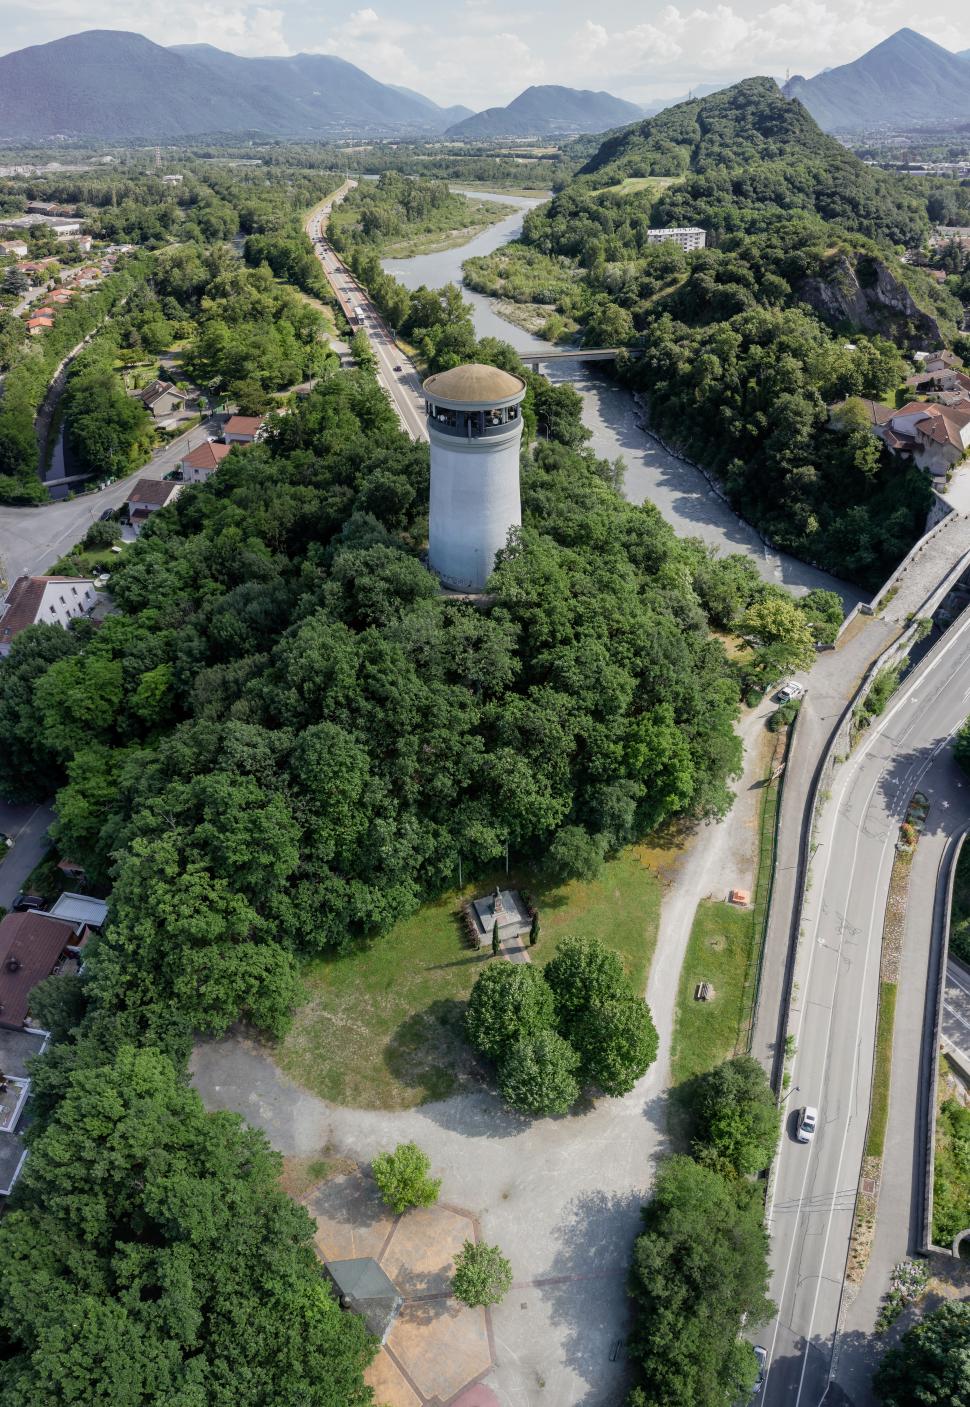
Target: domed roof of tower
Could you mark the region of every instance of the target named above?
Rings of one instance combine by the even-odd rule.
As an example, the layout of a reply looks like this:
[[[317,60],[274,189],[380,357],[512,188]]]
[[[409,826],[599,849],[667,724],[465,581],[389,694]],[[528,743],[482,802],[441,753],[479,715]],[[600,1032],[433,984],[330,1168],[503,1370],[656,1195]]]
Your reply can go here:
[[[524,394],[526,387],[522,379],[497,367],[481,364],[466,364],[430,376],[424,383],[424,392],[428,397],[443,401],[473,406],[489,406],[519,398]]]

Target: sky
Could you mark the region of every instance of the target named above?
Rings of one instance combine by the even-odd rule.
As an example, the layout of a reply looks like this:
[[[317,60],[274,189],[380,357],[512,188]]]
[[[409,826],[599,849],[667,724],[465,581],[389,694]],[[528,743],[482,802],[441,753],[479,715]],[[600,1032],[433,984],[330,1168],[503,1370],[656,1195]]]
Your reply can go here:
[[[907,23],[950,50],[970,49],[970,7],[927,0],[931,8],[914,19],[910,0],[798,0],[673,3],[627,0],[528,0],[374,0],[372,5],[334,3],[330,0],[278,0],[252,5],[237,0],[144,0],[138,7],[115,0],[0,0],[0,53],[94,28],[134,29],[161,44],[205,42],[244,56],[292,54],[301,51],[333,53],[359,66],[379,80],[415,88],[443,105],[461,103],[476,109],[506,103],[532,83],[555,83],[609,91],[635,102],[681,96],[696,85],[726,83],[761,72],[783,79],[787,71],[809,75],[852,59]]]

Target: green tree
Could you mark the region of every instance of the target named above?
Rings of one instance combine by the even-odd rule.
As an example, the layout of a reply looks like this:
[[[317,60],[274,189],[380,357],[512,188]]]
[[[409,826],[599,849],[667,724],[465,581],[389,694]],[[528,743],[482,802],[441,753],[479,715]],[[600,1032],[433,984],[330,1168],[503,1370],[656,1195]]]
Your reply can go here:
[[[577,879],[590,880],[595,879],[602,868],[604,858],[605,846],[603,838],[591,835],[581,826],[572,825],[562,828],[554,837],[549,847],[547,858],[547,865],[552,877],[563,880]]]
[[[816,642],[833,644],[844,619],[844,612],[841,598],[833,591],[814,589],[798,600],[798,606],[808,620]]]
[[[510,1263],[498,1247],[466,1240],[455,1261],[455,1270],[452,1279],[452,1291],[456,1298],[470,1307],[487,1306],[499,1303],[506,1295],[512,1284],[512,1271]]]
[[[769,1166],[775,1151],[780,1123],[780,1115],[775,1094],[761,1065],[750,1056],[744,1055],[732,1059],[695,1079],[689,1092],[689,1103],[693,1120],[694,1148],[699,1157],[713,1156],[741,1175],[754,1174]]]
[[[372,1171],[383,1201],[398,1215],[411,1208],[431,1206],[438,1200],[442,1179],[430,1177],[430,1159],[415,1143],[400,1143],[392,1152],[377,1155],[372,1164]]]
[[[465,1020],[469,1041],[480,1053],[499,1061],[511,1047],[521,1040],[528,1039],[553,1028],[555,1015],[553,994],[539,970],[531,965],[503,962],[486,966],[476,980],[469,998]]]
[[[904,1333],[898,1346],[887,1351],[875,1373],[873,1385],[877,1398],[888,1407],[950,1407],[970,1401],[970,1301],[946,1302]]]
[[[754,647],[778,652],[774,657],[784,670],[807,669],[814,659],[814,639],[811,626],[796,602],[783,593],[767,592],[747,609],[739,627],[741,635]]]
[[[560,940],[554,957],[545,969],[545,978],[554,995],[558,1021],[566,1033],[591,1008],[601,1005],[629,991],[620,955],[597,939],[567,937]]]
[[[228,1113],[206,1114],[196,1092],[157,1050],[124,1047],[109,1063],[68,1073],[61,1101],[43,1125],[31,1129],[31,1150],[17,1189],[17,1206],[0,1223],[0,1318],[6,1345],[0,1400],[158,1407],[175,1400],[224,1407],[265,1407],[265,1403],[301,1401],[316,1407],[364,1407],[372,1398],[361,1377],[375,1347],[359,1318],[342,1312],[322,1278],[313,1248],[313,1222],[279,1189],[280,1160],[261,1135]]]
[[[643,1230],[635,1243],[630,1281],[636,1323],[627,1344],[639,1367],[645,1407],[728,1407],[749,1395],[757,1372],[751,1349],[739,1337],[744,1317],[750,1329],[768,1320],[773,1309],[765,1294],[768,1282],[767,1241],[760,1201],[754,1188],[731,1181],[685,1157],[672,1157],[662,1164],[656,1178],[652,1199],[643,1212]]]
[[[628,991],[588,1008],[569,1029],[569,1038],[580,1056],[581,1078],[610,1096],[617,1097],[630,1091],[657,1057],[658,1037],[649,1008],[642,999]]]
[[[69,661],[81,648],[80,639],[60,627],[40,624],[24,630],[15,637],[0,673],[0,733],[5,743],[0,749],[0,795],[13,800],[40,800],[52,794],[64,775],[58,751],[39,727],[34,697],[36,689],[52,666],[60,661]]]
[[[499,1086],[504,1101],[512,1108],[533,1116],[566,1114],[580,1096],[576,1073],[580,1063],[579,1056],[565,1040],[553,1031],[542,1030],[534,1035],[520,1040],[503,1056],[499,1068]]]

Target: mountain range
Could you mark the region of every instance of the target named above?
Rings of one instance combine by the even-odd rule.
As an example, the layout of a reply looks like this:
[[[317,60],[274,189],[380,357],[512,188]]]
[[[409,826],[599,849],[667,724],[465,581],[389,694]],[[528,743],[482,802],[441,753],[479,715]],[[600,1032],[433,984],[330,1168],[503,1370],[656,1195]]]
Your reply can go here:
[[[854,61],[823,72],[812,78],[793,77],[783,86],[785,95],[799,100],[824,130],[850,133],[885,125],[895,127],[942,126],[970,120],[970,50],[956,55],[909,28],[899,30]]]
[[[479,137],[586,133],[604,130],[640,118],[642,109],[610,95],[552,86],[530,88],[507,106],[474,115],[466,106],[441,107],[423,95],[405,87],[382,83],[334,55],[301,53],[290,57],[244,58],[206,44],[161,46],[134,32],[93,30],[0,56],[0,138],[30,141],[55,137],[162,141],[199,136],[272,137],[320,139],[352,135],[434,136],[444,133],[461,140]]]
[[[460,140],[474,140],[483,138],[581,134],[605,131],[613,127],[638,120],[643,114],[643,108],[602,91],[580,90],[554,85],[530,86],[505,107],[492,107],[469,117],[447,129],[446,137]]]
[[[321,138],[351,133],[437,134],[470,111],[466,108],[441,108],[421,95],[378,82],[353,65],[329,54],[305,54],[276,58],[243,58],[207,45],[160,46],[133,32],[94,30],[0,56],[0,137],[33,141],[58,136],[98,139],[164,140],[209,134]]]

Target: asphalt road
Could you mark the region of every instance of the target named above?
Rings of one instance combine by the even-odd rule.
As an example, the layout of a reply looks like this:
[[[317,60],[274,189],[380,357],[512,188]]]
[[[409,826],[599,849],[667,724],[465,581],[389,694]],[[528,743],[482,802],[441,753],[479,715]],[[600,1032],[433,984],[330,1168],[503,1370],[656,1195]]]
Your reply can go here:
[[[210,436],[220,433],[224,417],[214,417],[186,433],[155,453],[149,463],[125,478],[98,492],[78,496],[74,499],[28,507],[0,507],[0,578],[12,584],[20,574],[44,574],[58,558],[70,550],[84,535],[90,525],[106,510],[121,507],[138,478],[160,479],[178,463],[188,450],[197,446]]]
[[[792,1091],[785,1105],[785,1126],[768,1217],[772,1238],[772,1297],[780,1309],[777,1318],[760,1336],[771,1357],[762,1401],[770,1407],[818,1407],[829,1385],[845,1263],[867,1123],[883,920],[898,828],[913,793],[970,710],[970,612],[923,661],[839,771],[817,829],[810,886],[803,914],[801,951],[796,965],[792,1025],[797,1051],[792,1068]],[[808,1103],[819,1108],[818,1130],[811,1145],[798,1145],[792,1135],[797,1108]],[[934,905],[931,894],[912,893],[910,903]]]
[[[329,200],[313,211],[306,226],[327,279],[345,310],[361,308],[364,321],[357,326],[367,334],[377,365],[377,379],[389,396],[404,430],[415,440],[428,440],[421,380],[412,361],[397,347],[389,328],[368,296],[327,241],[322,238],[333,204],[337,203],[356,183],[347,183]]]
[[[6,850],[0,862],[0,906],[9,910],[16,895],[23,887],[27,877],[43,857],[48,848],[47,831],[53,819],[53,812],[45,805],[16,805],[0,800],[0,832],[14,839],[14,846]]]
[[[970,972],[953,960],[948,963],[945,983],[942,1022],[943,1033],[956,1049],[962,1053],[966,1062],[970,1065]]]

